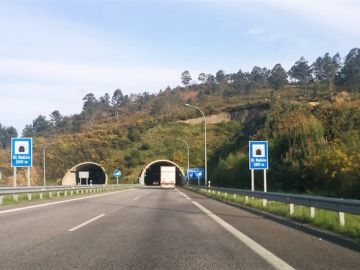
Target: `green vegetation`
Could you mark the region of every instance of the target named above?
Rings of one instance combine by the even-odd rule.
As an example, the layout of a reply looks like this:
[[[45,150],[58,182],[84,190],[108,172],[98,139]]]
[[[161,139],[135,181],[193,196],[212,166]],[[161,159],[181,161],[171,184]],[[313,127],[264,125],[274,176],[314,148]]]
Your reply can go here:
[[[59,183],[67,170],[84,161],[92,161],[101,164],[110,176],[115,168],[121,168],[123,175],[120,181],[127,184],[136,181],[145,164],[157,159],[170,159],[185,168],[187,164],[185,145],[175,139],[180,138],[190,143],[190,166],[203,167],[203,124],[188,124],[180,121],[202,116],[198,111],[185,107],[183,103],[190,103],[203,108],[207,116],[226,111],[231,116],[231,121],[208,125],[208,155],[209,181],[218,186],[250,187],[250,173],[248,169],[248,140],[268,140],[270,149],[270,169],[268,173],[268,190],[354,198],[360,199],[360,102],[359,98],[360,80],[360,49],[354,47],[342,61],[338,54],[331,56],[327,53],[317,58],[311,66],[305,58],[300,58],[288,72],[278,63],[271,70],[256,66],[249,72],[240,71],[228,74],[220,69],[215,75],[202,73],[198,77],[199,83],[195,84],[189,71],[182,72],[180,79],[185,87],[167,88],[155,94],[148,93],[124,95],[121,89],[116,89],[112,95],[106,93],[98,98],[91,93],[84,95],[82,113],[64,117],[58,110],[52,112],[49,119],[41,115],[23,129],[23,136],[34,136],[34,166],[32,170],[33,184],[42,183],[42,150],[49,142],[56,142],[47,147],[47,178],[54,179]],[[3,175],[0,185],[10,185],[12,172],[9,166],[10,160],[9,137],[14,135],[10,128],[0,128],[0,168]],[[261,173],[256,172],[256,189],[262,189]],[[20,184],[25,183],[25,171],[20,169],[18,179]]]
[[[308,223],[324,229],[347,235],[360,241],[360,215],[345,214],[345,226],[340,226],[338,214],[339,213],[322,209],[316,209],[315,219],[310,217],[310,208],[303,206],[294,206],[294,214],[290,216],[289,209],[289,205],[280,202],[268,201],[265,207],[263,205],[262,199],[259,199],[248,197],[247,201],[245,197],[237,194],[235,198],[233,194],[221,192],[212,193],[204,189],[199,190],[195,188],[187,187],[191,190],[216,199],[233,203],[265,211],[292,219],[304,223]]]

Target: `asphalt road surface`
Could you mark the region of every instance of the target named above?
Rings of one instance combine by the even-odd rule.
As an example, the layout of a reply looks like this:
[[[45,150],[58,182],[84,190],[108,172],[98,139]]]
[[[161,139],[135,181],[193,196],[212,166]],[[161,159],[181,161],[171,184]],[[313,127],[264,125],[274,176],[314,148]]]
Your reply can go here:
[[[52,202],[48,204],[21,205],[0,208],[0,269],[137,269],[294,269],[359,269],[360,261],[360,253],[356,251],[340,246],[229,205],[218,202],[182,189],[170,189],[142,188],[104,194],[92,195],[86,198]]]

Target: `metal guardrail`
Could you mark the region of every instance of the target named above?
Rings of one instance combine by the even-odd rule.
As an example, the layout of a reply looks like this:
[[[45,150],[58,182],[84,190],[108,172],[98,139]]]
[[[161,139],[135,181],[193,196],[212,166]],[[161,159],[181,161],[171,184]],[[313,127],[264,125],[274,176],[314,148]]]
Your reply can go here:
[[[20,187],[0,187],[0,195],[14,194],[27,193],[52,192],[51,191],[79,190],[84,189],[84,190],[89,189],[99,188],[120,187],[124,187],[133,186],[130,184],[122,184],[120,185],[100,185],[68,186],[42,186]]]
[[[344,213],[360,214],[360,200],[351,199],[333,198],[317,196],[313,196],[292,194],[280,193],[268,192],[254,191],[230,188],[212,187],[204,187],[206,186],[194,187],[193,188],[205,190],[213,193],[218,192],[222,192],[227,195],[227,193],[232,194],[236,194],[241,195],[246,197],[247,201],[249,197],[254,198],[263,199],[263,206],[266,207],[267,201],[273,201],[285,203],[289,205],[290,216],[294,214],[294,205],[298,205],[310,207],[310,212],[311,218],[315,218],[315,208],[328,210],[338,212],[339,214],[339,222],[341,225],[345,225],[345,217]]]
[[[87,193],[107,191],[120,189],[123,188],[135,186],[131,184],[124,184],[120,185],[99,185],[77,186],[48,186],[18,187],[6,187],[0,188],[0,205],[3,204],[3,197],[6,196],[12,195],[14,201],[18,201],[18,194],[27,194],[29,202],[32,198],[31,194],[40,193],[40,199],[42,199],[44,193],[49,193],[49,198],[53,198],[53,193],[57,193],[56,196],[60,198],[60,193],[63,192],[63,196],[74,195],[74,192],[77,196],[81,191],[81,194]]]
[[[263,199],[271,201],[276,201],[285,203],[305,206],[312,207],[334,211],[339,212],[343,212],[356,214],[360,214],[360,200],[333,198],[317,196],[300,195],[268,192],[253,191],[237,189],[229,188],[211,187],[210,190],[225,192]]]

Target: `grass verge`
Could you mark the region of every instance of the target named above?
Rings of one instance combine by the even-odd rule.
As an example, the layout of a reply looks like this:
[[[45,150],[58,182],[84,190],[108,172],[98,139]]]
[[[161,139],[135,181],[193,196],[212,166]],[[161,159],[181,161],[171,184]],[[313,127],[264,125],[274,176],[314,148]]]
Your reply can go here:
[[[263,206],[263,200],[255,198],[248,197],[236,194],[236,195],[228,193],[215,191],[215,193],[209,192],[205,189],[198,190],[197,188],[187,187],[190,190],[222,201],[231,202],[239,205],[253,208],[272,213],[273,214],[281,216],[306,224],[311,224],[317,227],[345,235],[350,237],[360,242],[360,215],[357,215],[345,213],[345,225],[341,226],[339,223],[339,217],[337,212],[321,209],[315,209],[315,218],[311,218],[310,213],[310,207],[295,205],[294,208],[294,213],[290,216],[289,205],[281,202],[271,201],[267,201],[266,206]]]

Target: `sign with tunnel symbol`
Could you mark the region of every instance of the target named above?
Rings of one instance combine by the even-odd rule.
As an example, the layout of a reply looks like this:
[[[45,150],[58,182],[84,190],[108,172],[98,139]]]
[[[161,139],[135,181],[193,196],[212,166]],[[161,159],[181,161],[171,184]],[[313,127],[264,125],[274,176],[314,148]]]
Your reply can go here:
[[[115,178],[116,177],[121,177],[121,175],[122,175],[120,170],[118,169],[116,169],[113,174]]]
[[[249,166],[250,170],[263,170],[268,169],[268,142],[266,141],[249,141]]]
[[[11,166],[14,167],[31,167],[32,165],[32,138],[12,138],[11,141]]]

